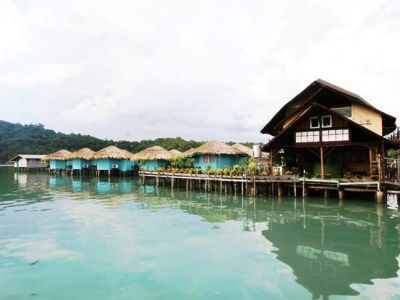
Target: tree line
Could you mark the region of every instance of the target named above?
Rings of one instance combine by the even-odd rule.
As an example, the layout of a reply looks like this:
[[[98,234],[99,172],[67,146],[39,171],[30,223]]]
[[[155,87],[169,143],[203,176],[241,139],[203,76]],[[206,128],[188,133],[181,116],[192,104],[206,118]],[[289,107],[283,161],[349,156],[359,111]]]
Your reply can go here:
[[[179,137],[171,138],[159,138],[152,140],[130,141],[117,141],[106,139],[100,139],[89,135],[73,134],[64,134],[50,129],[46,129],[43,124],[29,124],[25,125],[17,123],[11,123],[0,120],[0,162],[7,162],[14,156],[18,154],[47,154],[61,149],[65,149],[71,151],[75,151],[87,147],[95,151],[110,145],[114,145],[122,149],[135,153],[149,147],[157,145],[163,147],[168,150],[175,149],[181,151],[185,151],[191,148],[200,146],[204,141],[185,140]],[[252,148],[253,143],[242,143]],[[230,145],[234,142],[228,142]]]

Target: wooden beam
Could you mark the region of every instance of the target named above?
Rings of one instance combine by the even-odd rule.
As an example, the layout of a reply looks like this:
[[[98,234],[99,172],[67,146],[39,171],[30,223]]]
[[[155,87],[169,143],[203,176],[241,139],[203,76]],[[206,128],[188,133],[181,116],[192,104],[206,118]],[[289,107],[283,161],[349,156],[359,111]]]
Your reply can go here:
[[[314,148],[307,147],[306,149],[308,149],[308,150],[319,158],[320,158],[320,153],[316,150],[312,149]]]
[[[331,149],[327,148],[328,149],[330,150],[327,150],[324,154],[324,158],[328,156],[333,150],[335,150],[336,147],[332,146],[334,147],[329,148]]]
[[[324,170],[324,148],[321,143],[320,148],[320,155],[321,171],[321,178],[323,179],[325,177]]]

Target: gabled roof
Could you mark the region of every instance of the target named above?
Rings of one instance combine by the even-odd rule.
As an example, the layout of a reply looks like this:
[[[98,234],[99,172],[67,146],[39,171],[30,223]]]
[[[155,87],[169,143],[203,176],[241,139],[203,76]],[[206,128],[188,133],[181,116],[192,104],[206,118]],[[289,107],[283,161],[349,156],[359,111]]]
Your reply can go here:
[[[292,122],[283,130],[277,135],[268,142],[263,148],[264,151],[267,151],[273,144],[278,142],[280,138],[286,134],[288,130],[295,127],[303,118],[303,116],[313,109],[314,107],[318,107],[323,110],[331,114],[336,116],[336,117],[346,121],[351,126],[371,135],[371,136],[377,140],[383,141],[384,143],[389,145],[394,148],[398,148],[398,145],[397,145],[391,141],[386,139],[382,136],[361,125],[330,109],[320,104],[316,103],[312,103]]]
[[[356,103],[368,108],[381,114],[383,119],[384,127],[389,128],[389,132],[384,132],[385,135],[389,133],[395,129],[396,118],[379,110],[360,96],[343,88],[321,79],[318,79],[313,82],[291,100],[283,106],[265,126],[261,131],[261,133],[275,135],[280,131],[282,122],[294,115],[294,114],[316,98],[322,91],[330,91],[336,94],[343,96],[353,103]]]
[[[43,158],[46,155],[38,154],[40,155],[36,154],[19,154],[17,155],[11,159],[9,160],[11,161],[15,161],[21,158],[30,159],[39,159],[39,160]]]

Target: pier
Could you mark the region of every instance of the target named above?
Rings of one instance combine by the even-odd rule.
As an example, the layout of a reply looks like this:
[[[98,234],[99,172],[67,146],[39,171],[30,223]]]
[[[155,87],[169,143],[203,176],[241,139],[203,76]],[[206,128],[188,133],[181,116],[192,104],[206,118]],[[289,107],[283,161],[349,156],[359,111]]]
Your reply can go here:
[[[188,190],[201,189],[207,192],[230,193],[255,196],[261,195],[265,195],[281,197],[284,196],[307,197],[312,193],[321,193],[326,197],[333,197],[337,196],[339,200],[344,200],[347,193],[373,193],[377,203],[384,203],[387,193],[394,194],[400,194],[400,183],[396,182],[380,181],[372,181],[333,179],[324,179],[300,177],[292,175],[274,176],[238,176],[197,174],[175,173],[148,171],[139,171],[139,175],[144,185],[151,180],[155,186],[164,185],[169,185],[173,188],[178,187],[185,188]]]

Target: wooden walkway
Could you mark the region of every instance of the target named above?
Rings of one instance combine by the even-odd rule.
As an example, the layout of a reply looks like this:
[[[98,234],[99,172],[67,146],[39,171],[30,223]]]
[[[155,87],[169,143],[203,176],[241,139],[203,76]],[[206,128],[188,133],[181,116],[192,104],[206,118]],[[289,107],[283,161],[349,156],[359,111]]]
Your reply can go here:
[[[190,190],[197,186],[208,192],[214,191],[218,192],[232,192],[255,196],[261,194],[277,195],[279,198],[285,194],[290,195],[307,197],[310,191],[322,191],[325,197],[333,196],[331,194],[336,194],[340,200],[344,200],[346,192],[361,193],[375,193],[377,202],[384,202],[387,193],[400,194],[400,183],[372,181],[356,181],[332,179],[323,179],[307,178],[295,176],[242,176],[218,175],[197,174],[175,173],[148,171],[140,171],[139,173],[144,183],[151,178],[156,186],[170,184],[172,188],[179,186]]]

